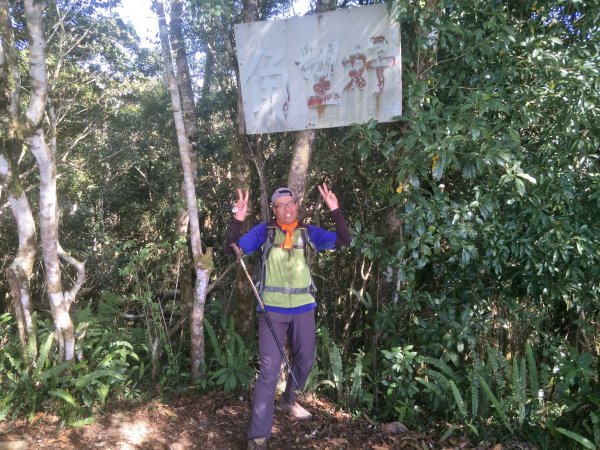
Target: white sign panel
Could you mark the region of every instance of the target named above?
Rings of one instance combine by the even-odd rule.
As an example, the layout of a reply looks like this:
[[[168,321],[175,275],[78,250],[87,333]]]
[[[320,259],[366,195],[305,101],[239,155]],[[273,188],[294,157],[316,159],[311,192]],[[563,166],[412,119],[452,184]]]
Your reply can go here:
[[[402,113],[400,26],[389,18],[384,4],[379,4],[281,20],[236,24],[235,30],[246,130],[248,134],[265,133],[344,126],[376,119],[386,123]]]

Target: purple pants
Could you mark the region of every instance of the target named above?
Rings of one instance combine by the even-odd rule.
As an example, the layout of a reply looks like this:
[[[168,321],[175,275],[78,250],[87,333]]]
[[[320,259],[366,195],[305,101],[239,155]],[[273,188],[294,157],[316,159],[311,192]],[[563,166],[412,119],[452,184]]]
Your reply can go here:
[[[252,416],[248,432],[248,439],[264,437],[268,440],[271,436],[271,430],[273,421],[275,392],[283,358],[266,320],[263,313],[258,313],[258,320],[259,326],[258,330],[260,361],[260,371],[255,385],[252,410]],[[290,345],[292,370],[299,384],[303,388],[313,365],[316,345],[314,310],[309,312],[298,314],[287,314],[267,312],[281,344],[285,347],[286,337]],[[291,376],[289,376],[283,398],[286,403],[291,404],[297,399],[294,392],[297,388]]]

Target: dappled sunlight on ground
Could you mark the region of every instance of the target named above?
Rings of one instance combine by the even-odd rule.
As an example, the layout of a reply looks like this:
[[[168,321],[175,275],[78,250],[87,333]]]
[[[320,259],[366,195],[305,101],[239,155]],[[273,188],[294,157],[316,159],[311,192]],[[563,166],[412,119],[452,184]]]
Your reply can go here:
[[[251,394],[245,393],[238,395],[213,392],[202,396],[178,397],[162,401],[156,400],[134,405],[127,403],[112,404],[107,414],[95,423],[78,429],[61,427],[56,417],[45,413],[38,414],[32,421],[0,422],[0,449],[2,441],[21,441],[28,444],[28,448],[37,450],[62,449],[76,450],[87,449],[133,450],[184,450],[188,449],[211,450],[233,450],[246,448],[246,430],[250,415]],[[404,449],[423,449],[434,450],[458,448],[463,450],[484,449],[517,449],[524,450],[532,448],[522,444],[495,446],[474,446],[467,440],[459,438],[441,442],[428,435],[403,430],[398,422],[391,426],[378,425],[368,420],[353,420],[350,414],[337,410],[333,404],[324,400],[310,397],[300,402],[315,416],[309,421],[297,421],[280,412],[276,413],[270,449],[306,449],[353,450],[364,449],[381,450]]]
[[[119,433],[127,443],[131,444],[135,447],[144,443],[149,435],[151,427],[147,420],[125,421],[124,423],[120,423],[114,418],[112,426],[117,428]]]

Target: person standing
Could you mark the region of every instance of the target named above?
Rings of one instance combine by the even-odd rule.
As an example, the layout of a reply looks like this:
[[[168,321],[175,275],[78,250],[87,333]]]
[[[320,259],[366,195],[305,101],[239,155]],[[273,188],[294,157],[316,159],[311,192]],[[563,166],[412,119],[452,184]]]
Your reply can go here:
[[[272,332],[262,311],[258,315],[258,334],[260,361],[260,369],[254,390],[251,420],[247,434],[249,449],[266,449],[270,438],[273,419],[276,387],[283,356],[272,333],[276,333],[281,343],[289,342],[293,362],[292,369],[294,376],[288,376],[286,388],[277,405],[277,409],[284,411],[298,419],[309,419],[313,416],[296,401],[296,388],[303,389],[313,365],[316,346],[315,313],[316,304],[315,297],[316,289],[312,281],[308,259],[311,251],[335,250],[349,244],[351,240],[347,224],[334,193],[323,183],[318,189],[335,222],[335,232],[299,222],[297,197],[291,189],[284,187],[276,189],[270,199],[275,221],[259,223],[241,237],[241,228],[248,212],[249,191],[237,190],[238,196],[233,209],[234,215],[226,240],[225,252],[229,254],[236,254],[230,245],[235,242],[245,255],[263,248],[262,268],[258,288],[273,327]],[[294,379],[298,382],[299,386],[295,386]]]

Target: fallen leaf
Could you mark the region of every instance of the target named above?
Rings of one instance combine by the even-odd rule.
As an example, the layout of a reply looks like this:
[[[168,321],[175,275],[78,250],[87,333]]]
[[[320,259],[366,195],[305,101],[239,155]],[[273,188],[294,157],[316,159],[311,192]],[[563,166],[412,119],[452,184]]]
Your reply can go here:
[[[44,417],[45,413],[43,412],[39,412],[31,419],[30,424],[31,425],[33,425],[37,422],[43,417]]]
[[[337,446],[348,445],[349,443],[349,441],[343,438],[328,438],[328,442],[332,444]]]
[[[236,415],[239,413],[238,412],[235,408],[228,406],[224,406],[224,407],[216,411],[218,415]]]
[[[387,446],[389,445],[382,444],[384,445],[372,445],[371,449],[372,448],[374,450],[390,450],[391,447]]]

